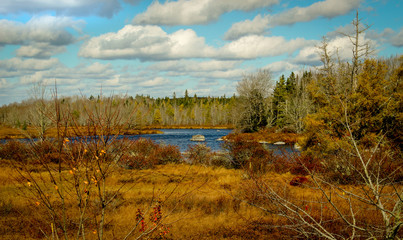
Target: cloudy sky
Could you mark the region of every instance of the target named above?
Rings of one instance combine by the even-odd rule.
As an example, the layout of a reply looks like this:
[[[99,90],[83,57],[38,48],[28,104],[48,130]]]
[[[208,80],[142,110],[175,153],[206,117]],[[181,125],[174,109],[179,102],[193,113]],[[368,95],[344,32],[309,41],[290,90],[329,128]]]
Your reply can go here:
[[[376,55],[387,57],[402,53],[403,33],[402,1],[398,0],[186,0],[154,0],[0,0],[0,105],[16,102],[29,98],[29,91],[35,83],[40,82],[52,86],[57,83],[59,94],[66,96],[99,94],[101,90],[105,93],[136,95],[141,94],[157,97],[173,96],[173,92],[182,97],[186,89],[191,95],[206,96],[234,95],[236,83],[246,74],[262,69],[270,69],[275,79],[280,75],[309,68],[320,64],[317,54],[317,47],[324,35],[329,38],[329,47],[343,59],[349,59],[351,54],[351,43],[340,32],[348,33],[351,29],[351,22],[355,16],[355,10],[359,11],[362,22],[371,26],[364,36],[376,49]]]

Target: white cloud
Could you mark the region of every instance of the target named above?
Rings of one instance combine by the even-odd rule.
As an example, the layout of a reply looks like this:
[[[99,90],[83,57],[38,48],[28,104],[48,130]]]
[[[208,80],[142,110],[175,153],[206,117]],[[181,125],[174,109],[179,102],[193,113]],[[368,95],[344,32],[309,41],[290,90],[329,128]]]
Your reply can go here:
[[[0,89],[6,89],[9,85],[6,79],[5,78],[1,78],[0,81]]]
[[[122,8],[118,0],[57,0],[59,1],[51,0],[2,0],[0,4],[0,14],[12,14],[25,12],[30,13],[36,13],[48,11],[55,11],[60,14],[67,15],[85,16],[92,15],[96,15],[104,17],[111,17],[118,12]],[[130,0],[133,2],[134,0]]]
[[[116,33],[108,33],[91,39],[83,45],[79,52],[79,56],[90,58],[109,59],[127,59],[154,60],[163,60],[185,58],[209,57],[214,53],[214,49],[205,44],[205,39],[197,36],[195,32],[191,29],[183,30],[179,30],[171,34],[167,34],[159,26],[139,26],[127,25]]]
[[[293,24],[299,22],[307,22],[315,19],[320,17],[331,18],[341,15],[347,14],[349,12],[359,7],[360,3],[364,0],[326,0],[322,1],[316,2],[311,5],[307,7],[296,7],[279,14],[273,16],[270,24],[275,26],[282,25],[288,25]]]
[[[199,72],[222,71],[229,70],[234,68],[242,62],[238,61],[225,61],[215,60],[205,61],[183,60],[178,60],[174,61],[167,61],[161,62],[154,64],[149,67],[150,70],[167,71],[172,71],[188,73],[189,72]]]
[[[269,64],[264,67],[263,68],[263,69],[267,69],[275,75],[278,74],[285,72],[297,71],[298,70],[301,68],[300,65],[294,64],[287,61],[277,61],[279,62],[274,62]]]
[[[258,15],[252,20],[247,20],[240,22],[234,23],[224,36],[224,39],[229,40],[234,40],[247,35],[261,35],[270,28],[283,25],[291,25],[300,22],[307,22],[321,17],[330,18],[346,14],[354,9],[358,8],[360,4],[363,0],[326,0],[313,3],[313,4],[307,7],[295,7],[279,14],[262,16]]]
[[[158,26],[138,26],[128,25],[116,33],[109,33],[96,37],[92,38],[83,45],[79,52],[79,56],[90,58],[105,59],[139,59],[143,61],[170,60],[192,58],[210,58],[230,60],[251,59],[261,57],[274,56],[281,55],[285,53],[291,54],[298,49],[303,47],[310,43],[310,41],[300,38],[288,41],[282,37],[266,37],[254,35],[243,37],[235,41],[229,43],[218,49],[207,45],[204,38],[197,36],[193,30],[189,29],[181,29],[169,35]]]
[[[3,69],[7,71],[31,71],[46,70],[55,67],[59,64],[59,60],[55,58],[47,59],[28,59],[14,58],[10,58],[12,59],[4,60],[0,60],[0,69]]]
[[[231,27],[227,32],[224,37],[225,40],[235,40],[247,35],[259,35],[263,34],[268,27],[269,20],[269,16],[265,16],[263,17],[259,14],[252,20],[247,20],[233,24]]]
[[[249,11],[259,8],[271,6],[278,3],[280,0],[230,0],[232,1],[224,0],[179,0],[177,1],[167,1],[162,4],[157,1],[153,2],[144,13],[137,15],[133,20],[134,24],[172,25],[184,25],[205,24],[217,20],[223,14],[234,10]]]
[[[169,86],[171,82],[170,80],[162,77],[156,77],[156,78],[149,80],[141,82],[139,82],[139,86],[142,87],[147,87],[164,86]]]
[[[352,56],[352,48],[353,46],[351,40],[346,36],[341,36],[328,40],[328,52],[331,57],[335,59],[339,59],[342,61],[347,61],[351,60]],[[320,57],[320,51],[318,47],[322,44],[318,41],[315,46],[309,46],[302,49],[295,58],[291,62],[306,65],[311,65],[313,66],[321,64]],[[376,43],[363,36],[358,40],[361,42],[368,42],[370,45],[374,46]]]
[[[65,46],[57,46],[51,45],[48,43],[33,43],[30,45],[22,46],[16,51],[16,55],[19,57],[41,58],[49,58],[53,55],[63,52],[66,50]]]
[[[390,39],[390,43],[394,46],[398,47],[402,47],[403,45],[403,28],[401,28],[399,33],[398,33]]]
[[[71,28],[79,30],[84,21],[76,21],[69,17],[40,16],[42,17],[34,17],[25,24],[7,20],[0,20],[0,42],[0,46],[9,45],[24,45],[19,49],[17,51],[17,56],[26,57],[35,57],[42,58],[49,57],[57,53],[59,53],[65,50],[64,46],[68,45],[76,41],[75,37],[66,29]]]
[[[246,36],[234,41],[227,44],[220,50],[220,54],[218,56],[224,59],[252,59],[260,57],[275,56],[281,55],[286,53],[290,54],[299,49],[311,43],[311,41],[300,38],[288,41],[283,37],[278,36],[268,37],[254,35],[250,36]]]

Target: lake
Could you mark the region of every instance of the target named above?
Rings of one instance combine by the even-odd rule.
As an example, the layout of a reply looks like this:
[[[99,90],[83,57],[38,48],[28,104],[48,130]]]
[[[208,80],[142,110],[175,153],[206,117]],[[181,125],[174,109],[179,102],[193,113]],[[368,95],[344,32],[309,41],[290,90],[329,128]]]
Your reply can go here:
[[[219,151],[223,150],[220,145],[224,142],[217,140],[229,134],[233,130],[227,129],[160,129],[164,134],[151,134],[131,135],[127,135],[121,136],[117,139],[126,138],[131,140],[135,140],[141,138],[148,138],[160,144],[175,145],[179,146],[180,152],[186,152],[189,145],[193,145],[201,143],[211,148],[212,151]],[[294,147],[290,145],[281,145],[265,144],[265,148],[269,149],[274,151],[274,154],[279,154],[299,152],[298,150],[294,149]],[[205,142],[195,142],[189,140],[195,135],[201,135],[205,136]],[[10,140],[5,139],[1,139],[0,143],[5,143]],[[20,139],[20,141],[29,141],[26,139]],[[72,138],[73,141],[76,138]],[[34,141],[37,139],[33,139]]]
[[[185,152],[188,148],[188,146],[200,143],[206,144],[206,146],[210,147],[212,151],[217,151],[221,150],[221,144],[224,142],[216,140],[229,134],[233,130],[227,129],[158,129],[165,133],[161,134],[149,134],[135,135],[123,136],[126,138],[134,140],[140,138],[148,138],[158,143],[162,143],[170,145],[175,145],[179,146],[181,152]],[[197,135],[199,134],[205,136],[205,142],[196,142],[190,141],[193,135]]]
[[[129,139],[148,138],[158,143],[163,143],[171,145],[175,145],[179,146],[181,152],[187,151],[189,145],[200,144],[198,143],[206,144],[206,146],[210,147],[212,151],[218,151],[222,150],[221,145],[224,142],[216,140],[229,134],[233,130],[225,129],[159,129],[165,133],[161,134],[151,134],[135,135],[123,136]],[[294,147],[289,145],[281,145],[265,144],[266,148],[274,151],[274,154],[279,154],[299,152],[298,150],[294,149]],[[205,142],[194,142],[189,140],[195,135],[200,135],[198,134],[205,136]]]

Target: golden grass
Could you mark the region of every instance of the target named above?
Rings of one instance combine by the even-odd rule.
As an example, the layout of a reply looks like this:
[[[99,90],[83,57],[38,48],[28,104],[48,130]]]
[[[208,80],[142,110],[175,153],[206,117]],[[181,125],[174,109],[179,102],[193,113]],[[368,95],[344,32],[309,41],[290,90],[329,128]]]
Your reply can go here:
[[[146,212],[152,200],[159,199],[163,200],[162,211],[165,216],[164,222],[170,229],[167,239],[286,239],[293,232],[283,232],[277,228],[272,229],[267,227],[284,224],[285,220],[273,214],[265,213],[259,209],[246,204],[243,199],[259,200],[259,196],[252,196],[256,193],[255,182],[245,175],[243,171],[218,167],[208,167],[183,164],[158,165],[155,169],[137,170],[130,170],[119,168],[107,179],[107,191],[112,192],[120,189],[119,195],[108,210],[105,239],[121,239],[135,225],[137,209],[141,209]],[[15,183],[11,177],[17,175],[17,171],[5,162],[0,163],[0,239],[40,239],[44,238],[38,227],[49,233],[49,222],[43,209],[32,203],[35,199],[25,198],[18,193],[21,183]],[[333,219],[338,216],[327,206],[327,210],[321,212],[315,201],[323,200],[320,193],[312,188],[306,187],[291,187],[288,182],[295,176],[289,173],[281,174],[270,172],[263,176],[262,180],[271,187],[298,204],[306,204],[308,210],[314,215],[325,214],[325,218]],[[349,211],[340,191],[335,196],[335,203],[339,205],[342,211]],[[380,219],[375,215],[365,220],[370,224]],[[96,235],[91,233],[94,229],[89,229],[87,239],[95,239]],[[374,209],[367,207],[360,210],[368,213],[373,213]],[[272,202],[265,200],[261,206],[270,207]],[[74,206],[68,204],[71,215],[76,211]],[[349,190],[359,189],[355,186],[344,186]],[[44,176],[39,172],[33,172],[35,177]],[[352,204],[361,204],[356,201]],[[148,218],[149,212],[144,217]],[[363,214],[365,219],[367,215]]]
[[[39,137],[39,133],[38,128],[33,127],[29,127],[25,130],[11,127],[1,126],[0,129],[0,139],[18,139],[31,138],[35,138]],[[120,132],[121,135],[129,135],[150,134],[159,134],[163,132],[155,129],[148,128],[146,129],[125,129]],[[87,127],[83,126],[78,126],[76,127],[67,129],[66,136],[73,137],[79,135],[84,136],[89,135]],[[45,136],[52,138],[57,137],[57,128],[50,128],[45,131]],[[112,135],[120,133],[116,130],[111,132],[111,136]],[[63,128],[60,132],[64,132]],[[81,134],[76,134],[77,131]]]

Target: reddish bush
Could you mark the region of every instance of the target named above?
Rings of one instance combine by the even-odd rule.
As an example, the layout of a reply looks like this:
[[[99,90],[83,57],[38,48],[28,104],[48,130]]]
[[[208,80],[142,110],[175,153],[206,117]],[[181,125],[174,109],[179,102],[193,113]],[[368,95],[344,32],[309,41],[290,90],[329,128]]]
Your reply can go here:
[[[158,164],[165,164],[169,162],[179,162],[182,158],[181,154],[178,147],[169,145],[165,146],[161,146],[149,139],[141,138],[133,142],[132,140],[128,146],[126,145],[125,151],[120,158],[119,161],[124,167],[132,169],[142,169],[151,168]]]
[[[302,154],[297,154],[299,155],[293,155],[292,163],[291,165],[290,172],[295,175],[308,175],[309,173],[316,172],[322,172],[323,168],[323,166],[321,165],[319,160],[311,156],[306,155]]]
[[[10,140],[5,143],[0,145],[0,158],[4,159],[11,160],[26,162],[29,156],[29,150],[27,144],[23,143],[19,141]]]
[[[33,158],[41,163],[45,163],[49,162],[58,163],[66,158],[66,156],[62,149],[60,150],[59,142],[55,140],[45,140],[43,141],[37,141],[32,144],[32,148],[31,148],[34,155]]]
[[[291,180],[289,184],[292,186],[301,186],[303,184],[308,182],[309,181],[307,177],[302,176],[298,176],[296,177],[295,177]]]
[[[233,167],[237,169],[242,168],[250,171],[253,173],[262,172],[266,171],[268,163],[272,160],[273,156],[272,152],[267,150],[250,135],[230,135],[223,144],[223,148],[227,149],[231,158],[232,163]]]
[[[179,146],[169,145],[159,145],[159,146],[156,151],[156,155],[158,156],[158,164],[177,163],[181,161],[182,161],[182,155],[179,149]]]

